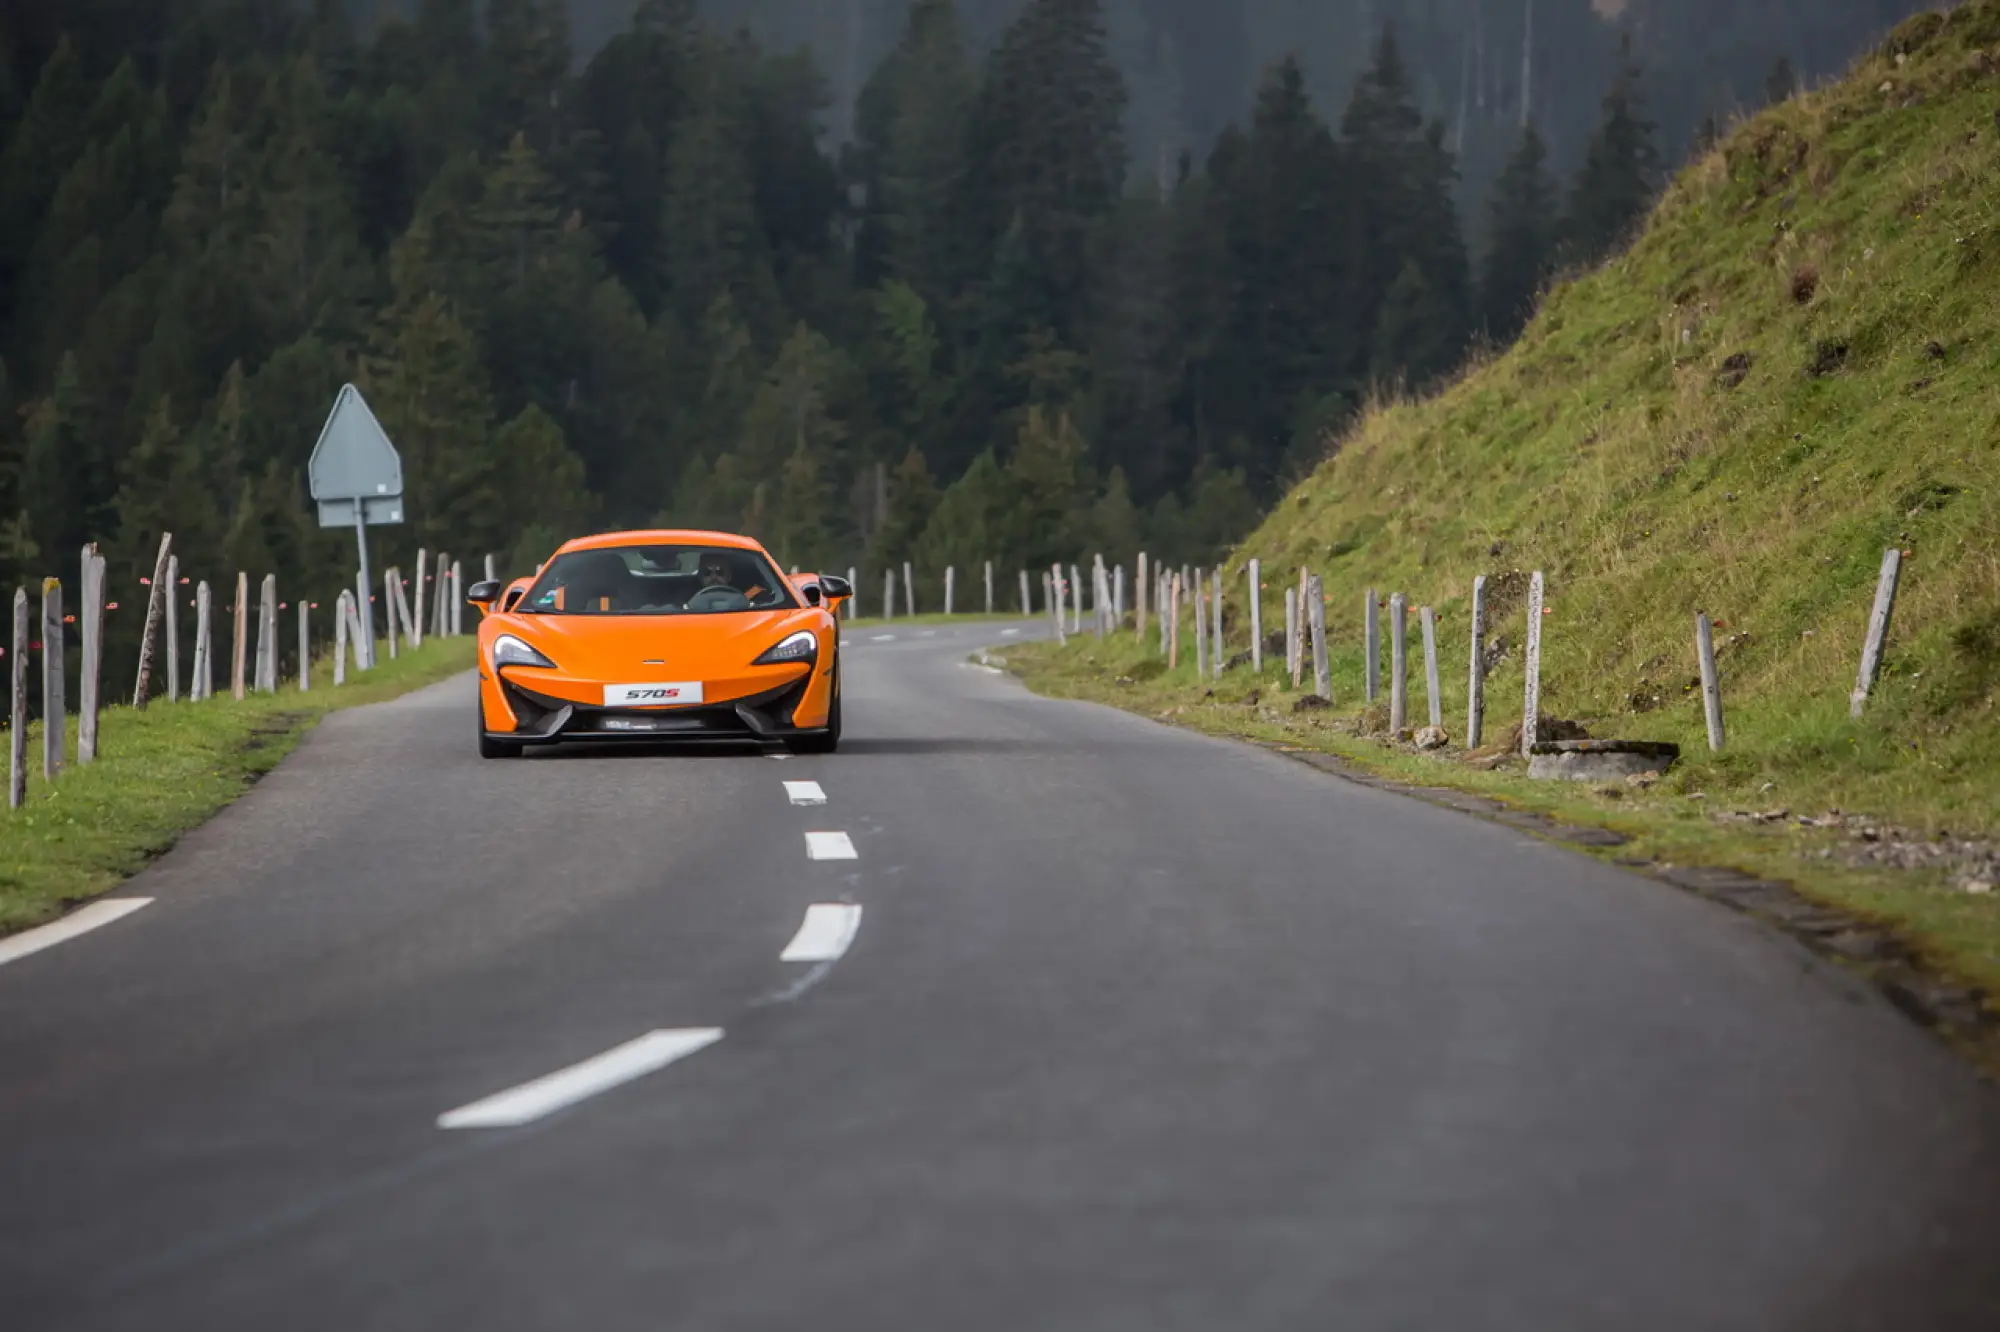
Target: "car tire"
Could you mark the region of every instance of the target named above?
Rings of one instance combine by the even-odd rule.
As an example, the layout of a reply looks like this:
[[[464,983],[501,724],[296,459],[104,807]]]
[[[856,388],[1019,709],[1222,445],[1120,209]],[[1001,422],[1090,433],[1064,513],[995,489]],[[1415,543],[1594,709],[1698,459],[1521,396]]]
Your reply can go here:
[[[482,701],[477,708],[478,738],[478,755],[483,759],[501,759],[520,757],[525,747],[519,743],[491,738],[487,731]]]
[[[836,664],[833,683],[833,697],[825,729],[820,732],[799,737],[789,742],[789,747],[793,752],[801,754],[830,754],[836,752],[841,738],[842,725],[839,671]]]

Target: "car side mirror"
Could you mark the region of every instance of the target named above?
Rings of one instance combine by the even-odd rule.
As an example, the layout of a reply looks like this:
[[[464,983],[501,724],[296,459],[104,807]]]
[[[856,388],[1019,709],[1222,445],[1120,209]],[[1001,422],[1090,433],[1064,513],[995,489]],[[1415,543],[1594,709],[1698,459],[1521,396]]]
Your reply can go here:
[[[466,592],[466,600],[484,612],[490,611],[492,605],[500,599],[503,585],[496,580],[483,580],[472,585]]]
[[[828,600],[839,600],[853,597],[853,585],[844,577],[833,575],[823,575],[819,582],[824,596]]]
[[[824,601],[821,585],[817,583],[807,584],[803,591],[803,598],[809,606],[821,606]]]

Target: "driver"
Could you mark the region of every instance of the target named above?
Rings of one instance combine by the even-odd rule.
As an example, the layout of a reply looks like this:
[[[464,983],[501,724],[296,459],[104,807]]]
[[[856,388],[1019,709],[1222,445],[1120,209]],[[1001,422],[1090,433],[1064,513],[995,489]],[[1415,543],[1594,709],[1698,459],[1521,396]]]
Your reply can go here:
[[[696,595],[711,588],[724,587],[739,591],[748,599],[754,599],[767,591],[760,585],[745,589],[737,587],[734,564],[725,553],[717,551],[704,551],[699,560],[699,586]]]

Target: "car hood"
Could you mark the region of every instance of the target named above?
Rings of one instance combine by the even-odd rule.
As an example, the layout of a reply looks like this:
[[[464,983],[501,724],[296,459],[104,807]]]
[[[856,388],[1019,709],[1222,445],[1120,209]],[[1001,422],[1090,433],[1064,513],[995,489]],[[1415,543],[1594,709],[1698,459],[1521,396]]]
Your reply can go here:
[[[645,668],[657,673],[661,662],[669,672],[685,668],[693,679],[698,672],[743,668],[793,631],[817,629],[821,613],[810,609],[789,609],[701,615],[636,616],[538,615],[496,617],[503,632],[513,632],[552,658],[565,673],[621,675]]]

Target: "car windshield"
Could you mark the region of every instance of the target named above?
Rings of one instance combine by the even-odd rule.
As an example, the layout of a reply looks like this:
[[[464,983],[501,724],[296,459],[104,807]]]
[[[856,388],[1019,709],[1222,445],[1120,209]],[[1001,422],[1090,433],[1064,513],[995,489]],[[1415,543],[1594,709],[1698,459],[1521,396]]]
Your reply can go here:
[[[794,607],[799,604],[789,584],[759,551],[730,547],[671,544],[649,544],[570,551],[557,556],[543,569],[516,609],[521,613],[579,615],[653,615],[720,614]]]

